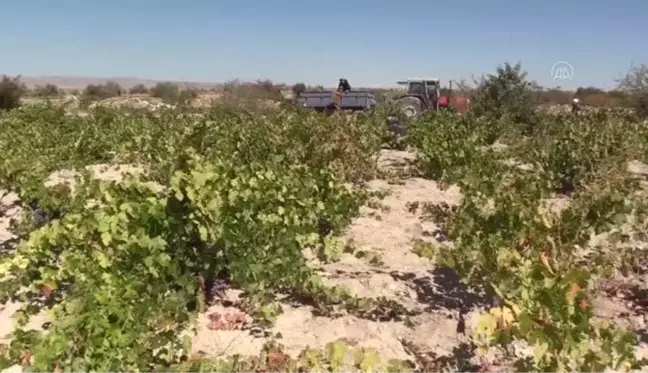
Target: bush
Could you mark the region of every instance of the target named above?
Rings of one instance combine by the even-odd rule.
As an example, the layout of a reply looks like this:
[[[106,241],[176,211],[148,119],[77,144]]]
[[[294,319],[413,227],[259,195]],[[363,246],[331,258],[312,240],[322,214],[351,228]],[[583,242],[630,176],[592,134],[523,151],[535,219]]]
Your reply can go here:
[[[149,93],[149,89],[144,85],[142,84],[138,84],[134,86],[129,90],[130,95],[131,94],[147,94]]]
[[[152,93],[153,97],[161,98],[164,102],[171,103],[177,103],[180,96],[180,89],[177,85],[170,82],[161,82],[156,84],[156,86],[152,89]]]
[[[20,83],[20,77],[11,78],[5,75],[4,74],[0,83],[0,110],[8,110],[16,108],[20,106],[21,98],[26,91],[25,87]]]

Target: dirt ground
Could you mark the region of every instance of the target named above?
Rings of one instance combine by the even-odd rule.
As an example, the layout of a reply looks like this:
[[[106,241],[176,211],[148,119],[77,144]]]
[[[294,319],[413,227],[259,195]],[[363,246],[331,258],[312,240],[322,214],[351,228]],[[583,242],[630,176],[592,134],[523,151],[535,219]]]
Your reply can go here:
[[[211,315],[240,312],[222,301],[200,316],[196,333],[192,333],[194,353],[214,357],[236,354],[257,355],[270,335],[282,335],[278,342],[286,346],[286,353],[296,355],[307,347],[323,347],[326,343],[342,338],[352,341],[358,346],[376,348],[384,359],[393,358],[415,360],[413,350],[450,357],[449,369],[456,371],[470,371],[472,364],[488,365],[494,370],[505,370],[501,363],[499,351],[491,351],[483,358],[476,357],[468,336],[476,312],[490,305],[490,300],[470,292],[451,270],[435,267],[431,262],[412,253],[413,239],[435,240],[436,225],[421,219],[419,213],[410,209],[408,202],[457,204],[462,196],[456,186],[443,190],[433,181],[410,177],[398,182],[377,179],[370,183],[371,189],[387,191],[387,196],[377,205],[363,207],[361,214],[348,228],[344,238],[354,249],[354,253],[345,253],[338,262],[324,264],[313,260],[312,265],[319,270],[326,283],[343,285],[359,296],[384,297],[406,307],[408,316],[399,320],[381,321],[366,319],[347,315],[335,318],[316,316],[309,307],[285,304],[274,326],[265,333],[252,329],[224,331],[210,329]],[[599,316],[636,330],[642,341],[637,354],[648,357],[648,313],[644,307],[617,286],[611,286],[612,291],[602,293],[596,300],[595,305]],[[414,158],[409,152],[388,150],[382,152],[379,162],[381,168],[386,171],[407,168]],[[12,315],[18,307],[17,303],[0,307],[0,336],[7,340],[12,327]],[[7,231],[10,218],[18,212],[18,208],[12,207],[0,219],[0,241],[11,240],[11,235]],[[98,177],[115,180],[124,172],[133,172],[128,168],[105,170],[96,169]],[[632,284],[648,290],[648,274],[642,278],[631,279]],[[45,321],[44,316],[33,319],[31,324],[37,328]],[[1,202],[7,207],[15,196],[6,196]],[[234,301],[238,294],[231,289],[226,297]],[[523,346],[519,346],[519,354],[530,352]],[[59,173],[58,178],[70,179],[70,175]]]

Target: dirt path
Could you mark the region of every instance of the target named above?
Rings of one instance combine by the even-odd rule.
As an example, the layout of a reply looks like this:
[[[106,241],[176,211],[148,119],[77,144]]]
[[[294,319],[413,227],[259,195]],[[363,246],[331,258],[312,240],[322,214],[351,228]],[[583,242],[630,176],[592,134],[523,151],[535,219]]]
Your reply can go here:
[[[412,348],[438,356],[447,356],[449,363],[448,368],[455,371],[466,371],[480,363],[487,363],[491,370],[507,370],[501,359],[501,353],[493,348],[484,359],[476,357],[467,337],[476,311],[490,305],[489,301],[469,292],[452,271],[435,267],[432,263],[412,253],[413,239],[433,240],[436,227],[433,223],[422,220],[420,214],[411,210],[408,205],[413,202],[454,205],[460,201],[461,193],[455,186],[442,191],[434,181],[417,178],[405,178],[396,184],[384,180],[375,180],[370,183],[370,189],[389,193],[380,204],[362,208],[360,217],[356,219],[347,230],[345,238],[355,252],[344,254],[338,262],[314,265],[328,284],[345,286],[356,295],[364,297],[384,297],[405,307],[412,316],[399,320],[381,321],[369,320],[347,315],[336,318],[314,316],[310,308],[284,305],[284,313],[278,317],[276,325],[268,331],[270,335],[282,335],[278,341],[286,347],[286,353],[295,356],[307,347],[324,347],[326,343],[342,338],[353,341],[356,346],[376,348],[385,359],[416,359],[411,353]],[[215,331],[208,328],[210,314],[234,312],[221,306],[215,306],[201,316],[197,333],[193,339],[194,353],[215,357],[236,354],[257,355],[268,338],[251,336],[248,331]],[[636,331],[643,341],[636,351],[639,357],[648,356],[648,339],[645,325],[648,321],[648,312],[642,312],[613,294],[603,294],[596,299],[597,315],[602,319],[607,319]],[[403,170],[413,159],[412,154],[400,151],[382,151],[379,163],[383,170]],[[549,204],[559,210],[568,202],[563,198],[557,198]],[[532,353],[527,347],[517,343],[515,350],[519,355]],[[461,332],[460,313],[464,315],[466,335]]]
[[[357,347],[376,348],[384,359],[413,359],[408,351],[412,346],[437,355],[455,355],[468,353],[460,350],[469,339],[460,332],[459,313],[461,309],[469,312],[479,304],[449,271],[435,270],[434,265],[411,252],[414,239],[434,240],[435,225],[428,222],[422,222],[416,212],[408,212],[408,202],[457,204],[461,197],[458,188],[440,190],[435,182],[418,178],[410,178],[397,183],[391,183],[385,180],[375,180],[370,183],[370,190],[388,192],[387,196],[376,206],[362,208],[361,214],[346,231],[345,238],[353,249],[353,253],[344,253],[339,261],[325,264],[314,263],[327,284],[345,286],[356,296],[377,298],[383,297],[405,307],[411,316],[398,320],[382,321],[370,320],[347,315],[335,318],[315,316],[309,307],[283,306],[284,312],[278,318],[275,326],[269,330],[270,335],[282,335],[278,342],[286,346],[286,353],[295,356],[305,348],[324,347],[326,343],[342,338],[353,341]],[[208,328],[208,314],[229,312],[221,306],[214,306],[205,315],[201,315],[199,328],[193,340],[194,352],[214,356],[235,354],[256,355],[268,338],[254,338],[246,331],[215,331]],[[412,159],[412,154],[396,151],[383,151],[379,163],[383,169],[402,168]]]

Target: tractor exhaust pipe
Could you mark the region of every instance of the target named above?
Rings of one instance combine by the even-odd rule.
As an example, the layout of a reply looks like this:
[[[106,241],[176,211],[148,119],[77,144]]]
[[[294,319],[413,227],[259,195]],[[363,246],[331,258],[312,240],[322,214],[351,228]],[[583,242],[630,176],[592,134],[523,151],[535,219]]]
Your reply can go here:
[[[452,85],[453,81],[451,79],[449,82],[448,99],[448,106],[450,109],[451,105],[452,87]]]

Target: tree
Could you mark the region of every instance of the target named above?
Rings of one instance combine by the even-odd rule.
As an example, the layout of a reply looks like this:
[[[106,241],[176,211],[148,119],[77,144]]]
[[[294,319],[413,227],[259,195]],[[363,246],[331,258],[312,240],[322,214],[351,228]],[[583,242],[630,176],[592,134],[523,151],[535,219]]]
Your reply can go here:
[[[99,100],[106,99],[119,96],[124,92],[123,88],[115,82],[106,82],[105,84],[99,85],[95,85],[91,84],[86,87],[83,93],[86,99],[93,100]]]
[[[147,94],[149,93],[149,89],[143,84],[138,84],[134,86],[129,90],[130,95],[131,94]]]
[[[592,95],[604,94],[606,92],[601,89],[596,87],[590,87],[580,87],[576,89],[575,95],[581,97],[585,96]]]
[[[110,97],[114,97],[121,96],[125,91],[118,83],[111,81],[107,82],[103,84],[103,89],[106,95]]]
[[[174,103],[178,102],[180,95],[180,89],[177,85],[170,82],[158,82],[152,90],[152,96],[159,98],[168,103]]]
[[[307,87],[306,86],[304,83],[297,83],[293,85],[291,89],[295,97],[299,96],[302,92],[306,91]]]
[[[269,78],[264,80],[258,80],[254,83],[253,87],[257,90],[259,94],[259,98],[272,100],[279,101],[283,100],[284,97],[281,91],[281,86],[274,84]]]
[[[3,75],[2,79],[0,82],[0,110],[9,110],[14,109],[20,107],[22,95],[26,92],[26,87],[20,83],[20,76],[18,76],[13,78]]]
[[[521,62],[513,66],[508,62],[498,67],[495,74],[490,74],[475,82],[477,86],[476,91],[471,100],[471,110],[477,115],[489,116],[495,120],[506,119],[525,126],[525,130],[529,130],[537,120],[537,92],[540,88],[537,83],[527,80],[527,72],[522,69]]]
[[[562,90],[560,87],[545,89],[537,93],[537,100],[542,104],[560,104],[562,105],[571,103],[574,93],[569,91]]]
[[[198,97],[198,92],[195,90],[191,89],[187,89],[181,91],[178,98],[178,102],[181,104],[188,104],[190,103]]]
[[[61,90],[56,85],[48,83],[44,86],[36,86],[34,89],[34,95],[38,97],[53,97],[57,96],[61,94]]]
[[[643,65],[632,67],[623,78],[619,80],[619,90],[625,93],[629,106],[633,108],[638,116],[642,118],[648,118],[648,65],[642,64]]]
[[[235,79],[224,84],[223,89],[224,92],[231,97],[236,97],[237,99],[245,101],[250,100],[256,100],[260,99],[265,100],[282,101],[284,98],[279,85],[275,85],[271,80],[258,80],[255,82],[242,82]]]

